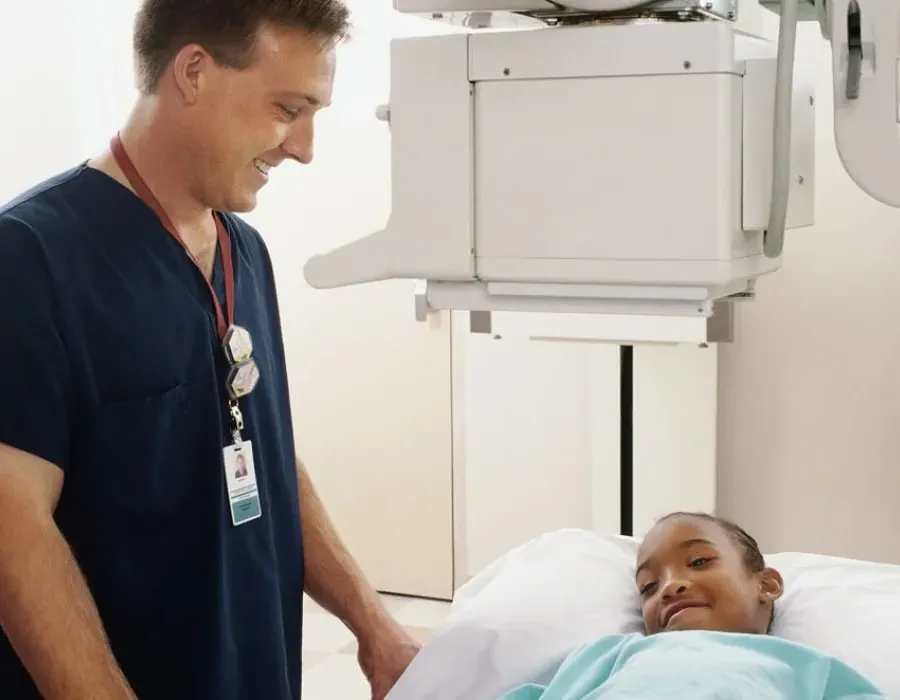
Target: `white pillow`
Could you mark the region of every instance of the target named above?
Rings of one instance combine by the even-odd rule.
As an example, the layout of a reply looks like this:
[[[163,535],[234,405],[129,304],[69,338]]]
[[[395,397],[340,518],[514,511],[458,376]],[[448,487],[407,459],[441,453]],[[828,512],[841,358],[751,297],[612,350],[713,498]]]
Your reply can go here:
[[[776,614],[772,631],[773,635],[811,647],[840,659],[867,677],[890,698],[900,698],[900,566],[800,553],[782,553],[766,556],[767,564],[779,570],[785,579],[785,593],[776,605]]]
[[[639,540],[574,530],[564,530],[539,537],[507,554],[458,591],[448,622],[437,630],[386,700],[493,700],[521,683],[547,681],[571,649],[605,635],[642,631],[640,600],[634,582],[634,565]],[[900,697],[900,567],[806,554],[785,553],[766,556],[767,563],[783,573],[786,592],[777,605],[773,634],[817,649],[841,659],[871,679],[889,697]]]

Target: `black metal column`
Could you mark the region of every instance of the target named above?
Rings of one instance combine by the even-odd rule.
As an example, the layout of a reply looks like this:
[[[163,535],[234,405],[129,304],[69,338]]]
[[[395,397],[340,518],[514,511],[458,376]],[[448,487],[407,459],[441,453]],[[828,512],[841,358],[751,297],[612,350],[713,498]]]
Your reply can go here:
[[[620,346],[620,534],[624,536],[634,536],[633,503],[633,346]]]

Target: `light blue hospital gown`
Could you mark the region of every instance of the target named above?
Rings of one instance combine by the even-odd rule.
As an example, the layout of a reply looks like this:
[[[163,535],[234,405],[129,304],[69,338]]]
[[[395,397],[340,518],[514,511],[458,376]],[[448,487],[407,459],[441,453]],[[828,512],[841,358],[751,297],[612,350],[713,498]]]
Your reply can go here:
[[[864,700],[887,700],[876,687],[847,665],[814,650],[772,636],[686,631],[645,636],[637,634],[609,636],[575,650],[569,655],[548,685],[527,684],[507,693],[498,700]]]

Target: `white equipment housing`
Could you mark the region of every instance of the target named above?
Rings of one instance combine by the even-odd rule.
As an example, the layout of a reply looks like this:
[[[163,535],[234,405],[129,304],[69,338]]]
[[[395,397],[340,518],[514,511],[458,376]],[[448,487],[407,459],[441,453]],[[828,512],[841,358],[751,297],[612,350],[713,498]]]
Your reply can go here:
[[[395,0],[397,10],[419,13],[463,13],[467,27],[490,26],[492,12],[507,11],[538,21],[537,28],[406,38],[393,41],[390,103],[377,111],[391,125],[393,210],[385,229],[309,261],[304,272],[311,287],[328,288],[399,278],[420,280],[420,293],[431,309],[710,317],[719,302],[752,296],[757,279],[780,268],[783,231],[813,224],[815,181],[815,108],[811,76],[793,72],[793,35],[801,0],[786,0],[780,44],[736,30],[736,0],[649,2],[633,0]],[[889,204],[900,207],[900,105],[897,92],[900,63],[900,3],[896,0],[835,0],[828,10],[807,0],[834,47],[835,125],[838,147],[849,173],[863,189]],[[859,1],[861,52],[856,52],[847,17]]]

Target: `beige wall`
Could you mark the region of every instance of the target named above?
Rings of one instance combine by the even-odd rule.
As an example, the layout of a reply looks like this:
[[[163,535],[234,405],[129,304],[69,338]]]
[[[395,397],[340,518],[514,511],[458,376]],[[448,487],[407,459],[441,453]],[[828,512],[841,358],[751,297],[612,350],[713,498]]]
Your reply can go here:
[[[815,61],[818,78],[817,226],[788,234],[783,271],[761,281],[757,301],[739,307],[735,343],[721,348],[718,513],[736,520],[757,536],[764,550],[798,550],[900,563],[900,211],[879,204],[857,189],[841,167],[833,140],[829,49],[810,24],[798,46],[798,62]]]

